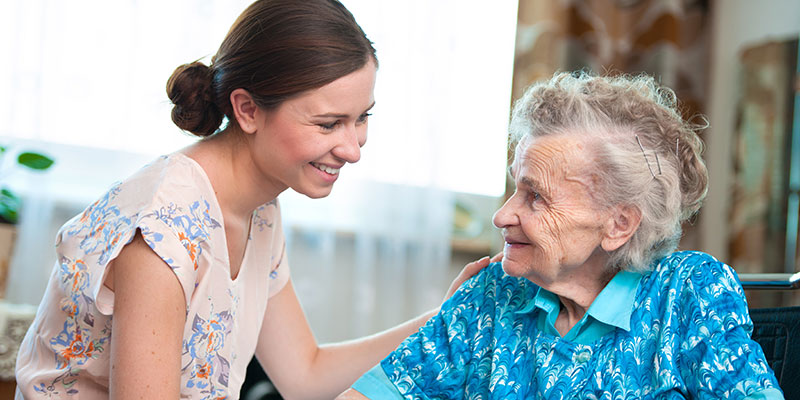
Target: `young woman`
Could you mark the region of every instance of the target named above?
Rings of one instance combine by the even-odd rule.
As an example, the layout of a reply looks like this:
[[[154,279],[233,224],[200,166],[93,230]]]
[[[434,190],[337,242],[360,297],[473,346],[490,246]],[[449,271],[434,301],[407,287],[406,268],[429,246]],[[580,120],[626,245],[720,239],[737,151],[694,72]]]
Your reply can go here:
[[[236,21],[209,66],[196,62],[178,67],[168,81],[167,92],[174,105],[172,120],[181,128],[203,138],[193,145],[157,160],[114,187],[61,229],[57,239],[58,259],[35,320],[22,345],[17,362],[18,398],[58,398],[237,399],[249,360],[255,355],[283,395],[289,398],[334,398],[433,315],[434,311],[380,334],[346,343],[319,347],[310,330],[290,280],[277,195],[289,188],[313,198],[328,196],[343,166],[357,162],[366,139],[377,65],[374,48],[348,11],[336,0],[260,0],[251,5]],[[489,263],[485,259],[469,264],[452,285],[448,297],[462,281]]]

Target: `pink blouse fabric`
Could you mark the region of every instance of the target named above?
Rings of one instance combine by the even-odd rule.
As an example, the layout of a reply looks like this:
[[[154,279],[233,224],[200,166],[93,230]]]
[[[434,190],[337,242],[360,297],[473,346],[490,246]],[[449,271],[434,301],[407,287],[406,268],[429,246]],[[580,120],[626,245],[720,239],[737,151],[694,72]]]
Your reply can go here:
[[[254,210],[243,261],[238,276],[231,279],[223,217],[211,184],[201,166],[183,154],[176,153],[158,159],[128,179],[116,185],[97,201],[62,227],[56,240],[57,260],[35,319],[20,348],[17,363],[17,399],[61,398],[108,399],[110,346],[113,317],[114,293],[104,285],[109,265],[138,231],[174,273],[183,288],[187,306],[181,357],[181,398],[202,399],[237,399],[247,366],[254,353],[269,298],[281,290],[290,277],[277,200],[270,202]]]

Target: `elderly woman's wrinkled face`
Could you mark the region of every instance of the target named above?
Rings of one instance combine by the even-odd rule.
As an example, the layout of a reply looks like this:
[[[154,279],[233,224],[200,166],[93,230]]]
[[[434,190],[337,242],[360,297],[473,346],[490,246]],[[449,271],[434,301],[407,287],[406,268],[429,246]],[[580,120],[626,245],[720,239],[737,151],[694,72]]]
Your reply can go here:
[[[505,240],[503,267],[508,275],[525,277],[542,286],[565,281],[580,272],[582,268],[594,262],[601,264],[605,254],[600,246],[603,236],[607,213],[603,211],[592,196],[591,168],[592,158],[584,142],[578,137],[562,135],[526,138],[519,143],[511,170],[516,188],[515,192],[494,216],[494,225],[502,229]]]

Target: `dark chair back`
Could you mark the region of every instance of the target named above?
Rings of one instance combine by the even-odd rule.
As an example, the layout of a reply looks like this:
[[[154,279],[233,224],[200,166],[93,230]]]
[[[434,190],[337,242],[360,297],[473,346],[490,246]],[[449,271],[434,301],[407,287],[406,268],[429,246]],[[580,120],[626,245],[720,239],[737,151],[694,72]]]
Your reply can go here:
[[[800,399],[800,307],[783,307],[779,308],[750,309],[750,315],[754,324],[753,339],[761,345],[770,366],[774,372],[783,391],[786,399]]]
[[[283,399],[273,385],[257,360],[254,356],[248,366],[245,379],[242,386],[240,396],[240,400],[279,400]]]
[[[774,372],[786,400],[800,400],[800,307],[779,307],[777,308],[754,308],[749,310],[754,326],[752,337],[762,347],[769,365]],[[800,274],[738,274],[745,290],[794,290],[800,288]]]

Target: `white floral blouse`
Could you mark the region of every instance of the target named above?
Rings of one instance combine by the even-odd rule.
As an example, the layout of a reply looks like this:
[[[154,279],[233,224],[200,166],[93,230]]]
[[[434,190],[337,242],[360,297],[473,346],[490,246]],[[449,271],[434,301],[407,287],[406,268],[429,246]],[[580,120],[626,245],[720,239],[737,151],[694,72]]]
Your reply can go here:
[[[113,317],[114,294],[104,284],[109,265],[138,231],[175,274],[183,288],[187,306],[182,348],[181,397],[195,399],[237,399],[247,366],[254,353],[269,298],[280,290],[289,279],[289,271],[277,200],[259,207],[253,214],[244,258],[238,276],[231,278],[222,214],[211,184],[201,166],[183,154],[177,153],[158,159],[128,179],[114,186],[97,201],[62,227],[56,240],[57,260],[36,317],[21,346],[17,362],[17,399],[59,398],[108,399],[109,371],[109,354]]]

